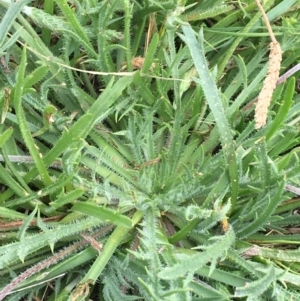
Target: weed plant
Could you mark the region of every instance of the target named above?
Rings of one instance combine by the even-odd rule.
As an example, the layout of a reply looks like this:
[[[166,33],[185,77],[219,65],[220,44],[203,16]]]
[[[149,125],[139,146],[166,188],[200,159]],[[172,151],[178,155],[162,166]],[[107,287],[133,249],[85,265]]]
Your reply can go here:
[[[279,80],[270,105],[266,126],[256,130],[254,120],[255,100],[261,89],[268,68],[269,34],[254,1],[124,0],[74,0],[16,1],[0,0],[0,49],[1,62],[0,83],[0,143],[1,151],[0,180],[1,184],[0,205],[0,300],[150,300],[164,301],[229,300],[300,300],[299,199],[300,174],[299,155],[299,89],[296,77],[283,76]],[[266,0],[263,4],[283,53],[280,74],[289,70],[299,62],[299,3],[295,0]]]

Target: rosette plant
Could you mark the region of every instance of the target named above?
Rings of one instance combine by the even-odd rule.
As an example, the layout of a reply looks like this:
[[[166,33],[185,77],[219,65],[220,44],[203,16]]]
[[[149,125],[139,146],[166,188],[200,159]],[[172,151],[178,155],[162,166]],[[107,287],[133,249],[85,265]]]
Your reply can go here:
[[[300,57],[299,43],[298,4],[294,0],[264,1],[263,5],[282,51],[281,74],[271,100],[265,125],[257,130],[254,119],[256,101],[268,69],[269,34],[254,1],[198,1],[180,0],[160,1],[148,0],[16,1],[0,0],[1,107],[0,134],[1,159],[0,170],[0,300],[168,300],[173,301],[220,300],[300,300],[299,216],[297,209],[300,205],[299,127],[299,89],[294,72]]]

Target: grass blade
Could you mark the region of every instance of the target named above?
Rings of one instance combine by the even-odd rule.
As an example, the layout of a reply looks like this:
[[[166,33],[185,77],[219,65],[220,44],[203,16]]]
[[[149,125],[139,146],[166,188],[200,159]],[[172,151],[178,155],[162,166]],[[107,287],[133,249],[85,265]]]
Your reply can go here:
[[[26,46],[23,49],[21,62],[18,73],[17,77],[17,81],[14,92],[14,103],[20,129],[22,136],[27,147],[31,155],[42,178],[46,186],[51,184],[52,182],[38,150],[38,148],[34,142],[34,140],[31,135],[30,131],[24,112],[22,108],[22,96],[25,83],[24,77],[25,79],[26,55]]]
[[[78,211],[85,214],[89,216],[93,216],[107,222],[108,221],[109,221],[117,225],[130,229],[132,228],[132,223],[131,219],[112,210],[104,207],[104,206],[100,207],[95,205],[86,203],[78,202],[73,206],[71,210],[74,211]]]

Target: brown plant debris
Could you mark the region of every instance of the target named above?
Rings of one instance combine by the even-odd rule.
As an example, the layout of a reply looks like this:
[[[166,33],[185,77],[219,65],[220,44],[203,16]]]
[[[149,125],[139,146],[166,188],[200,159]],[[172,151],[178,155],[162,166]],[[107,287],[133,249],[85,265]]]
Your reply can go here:
[[[137,57],[132,58],[131,62],[133,70],[138,70],[142,69],[143,65],[144,65],[145,59],[144,57],[139,56]],[[122,70],[127,70],[127,66],[125,62],[123,65],[122,63],[122,67],[121,70],[124,71]],[[153,71],[154,67],[155,67],[155,63],[152,63],[150,67],[150,71]]]

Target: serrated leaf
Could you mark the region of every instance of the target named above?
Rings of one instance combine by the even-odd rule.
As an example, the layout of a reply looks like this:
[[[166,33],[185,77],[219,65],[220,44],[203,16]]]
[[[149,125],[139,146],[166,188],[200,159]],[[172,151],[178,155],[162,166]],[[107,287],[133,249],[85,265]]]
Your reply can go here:
[[[78,234],[79,232],[87,230],[97,226],[102,223],[99,220],[93,217],[89,217],[91,218],[83,220],[79,223],[76,223],[64,225],[58,225],[55,227],[55,231],[49,231],[45,233],[41,233],[29,236],[24,239],[24,241],[11,243],[8,245],[0,246],[0,269],[2,269],[16,260],[17,255],[22,261],[30,253],[38,250],[44,247],[51,241],[54,243],[65,237],[66,237]]]
[[[273,266],[272,264],[269,268],[264,271],[265,275],[258,280],[251,282],[246,284],[245,287],[240,287],[236,288],[234,296],[238,298],[244,297],[248,297],[247,301],[248,300],[255,300],[267,290],[276,280],[276,276],[275,271]]]
[[[234,210],[237,198],[238,190],[238,182],[237,165],[235,151],[235,147],[229,125],[218,89],[215,82],[208,69],[207,63],[204,55],[203,40],[203,31],[200,31],[199,38],[200,42],[197,41],[194,31],[189,24],[184,24],[182,28],[184,35],[179,35],[186,43],[190,50],[193,61],[199,75],[200,79],[195,78],[195,80],[202,88],[217,125],[220,134],[220,138],[228,166],[231,186],[232,204],[232,210]]]
[[[225,235],[218,237],[218,241],[213,244],[207,246],[204,251],[197,254],[193,256],[189,256],[188,258],[182,258],[178,263],[171,267],[167,267],[158,273],[158,277],[169,280],[178,278],[183,276],[188,273],[193,273],[212,260],[216,260],[222,256],[223,256],[226,251],[231,247],[235,240],[235,234],[231,226],[228,231]]]

